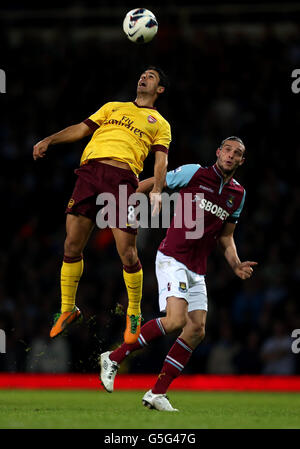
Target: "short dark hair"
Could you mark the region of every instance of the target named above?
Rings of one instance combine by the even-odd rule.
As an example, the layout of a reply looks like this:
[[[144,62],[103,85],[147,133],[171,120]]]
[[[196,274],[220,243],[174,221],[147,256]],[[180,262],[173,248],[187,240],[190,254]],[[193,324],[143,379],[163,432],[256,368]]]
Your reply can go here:
[[[145,68],[144,72],[148,70],[153,70],[157,72],[159,76],[159,85],[165,88],[165,89],[164,93],[169,87],[169,80],[167,76],[163,70],[160,67],[152,65]]]
[[[242,139],[236,136],[231,136],[226,138],[221,142],[220,147],[221,149],[222,147],[226,141],[230,140],[232,141],[236,141],[242,144],[244,147],[245,149],[245,145],[242,140]]]

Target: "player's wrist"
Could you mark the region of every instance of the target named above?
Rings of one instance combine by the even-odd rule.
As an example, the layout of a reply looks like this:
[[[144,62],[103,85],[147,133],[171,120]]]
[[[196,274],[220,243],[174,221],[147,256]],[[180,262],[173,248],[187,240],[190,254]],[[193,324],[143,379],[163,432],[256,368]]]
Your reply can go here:
[[[162,190],[163,189],[158,186],[156,186],[154,185],[151,191],[151,193],[156,194],[161,194]]]
[[[234,272],[240,268],[240,266],[241,262],[238,260],[234,260],[236,261],[232,261],[231,264],[230,264]]]
[[[47,145],[47,147],[51,145],[53,142],[51,137],[50,136],[45,138],[42,140],[43,143]]]

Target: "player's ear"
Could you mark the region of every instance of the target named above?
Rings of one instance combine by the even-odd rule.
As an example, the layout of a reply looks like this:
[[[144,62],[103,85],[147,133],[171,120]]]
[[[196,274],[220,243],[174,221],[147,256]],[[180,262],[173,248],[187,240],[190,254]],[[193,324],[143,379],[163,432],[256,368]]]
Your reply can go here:
[[[158,94],[161,94],[165,91],[165,87],[161,86],[158,86],[157,91]]]
[[[221,148],[220,147],[216,150],[216,154],[218,158],[221,151]]]
[[[244,155],[239,164],[240,167],[244,162],[245,160],[245,157]]]

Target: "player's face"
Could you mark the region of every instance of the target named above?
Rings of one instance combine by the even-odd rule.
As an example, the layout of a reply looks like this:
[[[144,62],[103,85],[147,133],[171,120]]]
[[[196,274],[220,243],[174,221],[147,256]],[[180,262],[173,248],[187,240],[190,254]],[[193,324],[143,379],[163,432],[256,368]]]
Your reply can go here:
[[[245,148],[240,142],[236,141],[229,140],[224,143],[222,147],[218,149],[216,153],[217,155],[217,164],[224,174],[230,175],[230,174],[235,172],[238,167],[243,164],[244,160],[244,154]]]
[[[159,86],[160,78],[158,73],[154,70],[146,70],[141,76],[138,82],[137,89],[137,93],[142,93],[152,95],[158,94],[163,92],[164,88],[161,86]]]

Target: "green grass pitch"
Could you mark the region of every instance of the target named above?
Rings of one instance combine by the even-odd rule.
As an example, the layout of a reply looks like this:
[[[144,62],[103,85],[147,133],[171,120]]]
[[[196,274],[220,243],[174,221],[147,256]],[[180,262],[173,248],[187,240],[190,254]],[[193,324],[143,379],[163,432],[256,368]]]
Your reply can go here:
[[[300,429],[300,394],[296,393],[210,392],[198,392],[170,391],[169,397],[173,406],[179,409],[180,413],[166,413],[149,410],[142,405],[143,391],[117,391],[112,394],[102,391],[72,390],[0,390],[0,429],[7,429],[289,429]]]

